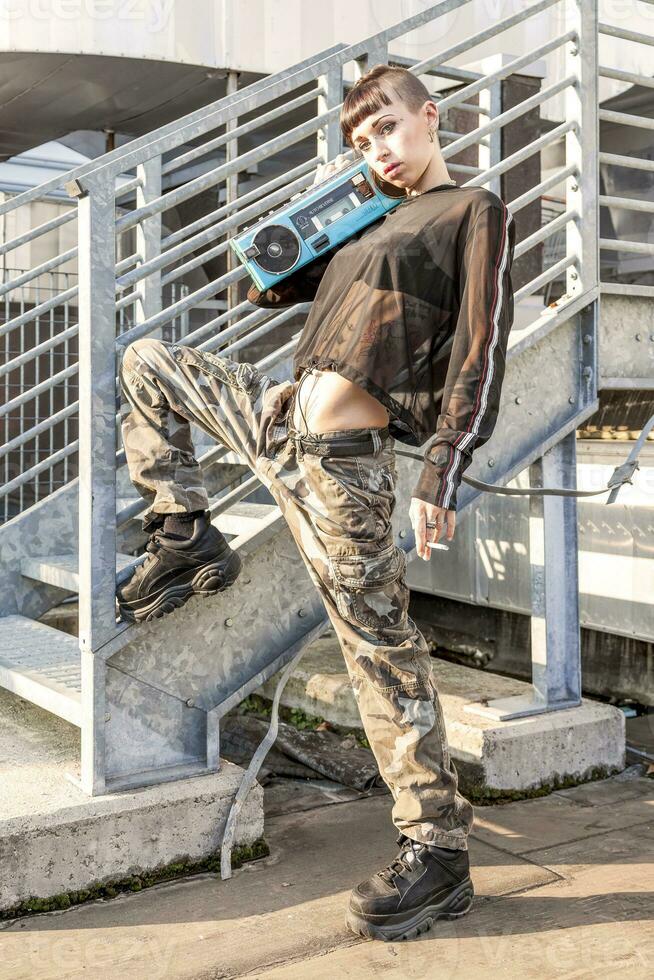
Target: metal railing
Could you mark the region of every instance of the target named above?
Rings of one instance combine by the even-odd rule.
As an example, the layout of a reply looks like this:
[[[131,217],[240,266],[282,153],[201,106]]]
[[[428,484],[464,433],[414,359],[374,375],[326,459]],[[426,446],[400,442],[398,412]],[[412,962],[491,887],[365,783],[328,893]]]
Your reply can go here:
[[[75,445],[80,483],[80,639],[83,649],[97,650],[115,636],[116,531],[145,508],[139,500],[116,516],[115,467],[125,464],[124,452],[117,447],[118,396],[116,361],[127,344],[143,336],[162,336],[175,325],[175,338],[200,349],[255,359],[258,343],[273,332],[280,338],[279,361],[291,354],[308,307],[303,303],[279,313],[252,307],[242,296],[248,274],[232,264],[228,238],[312,183],[316,165],[342,151],[338,119],[350,66],[355,77],[377,62],[401,64],[417,75],[456,84],[436,99],[442,118],[461,114],[474,122],[469,133],[445,127],[440,131],[443,156],[460,185],[499,188],[525,165],[538,167],[539,151],[558,145],[564,146],[564,163],[507,203],[514,216],[554,195],[561,196],[561,209],[516,244],[515,260],[556,241],[563,250],[560,258],[543,266],[515,291],[515,303],[547,292],[561,278],[566,288],[558,310],[597,290],[599,262],[597,142],[598,26],[596,0],[540,0],[415,63],[393,54],[389,46],[414,30],[468,4],[470,0],[445,0],[355,45],[340,46],[232,94],[67,175],[66,185],[79,207],[3,244],[4,255],[77,220],[78,248],[63,250],[22,276],[22,287],[75,258],[80,280],[26,312],[17,311],[0,328],[2,338],[69,302],[80,312],[67,337],[78,344],[78,361],[57,369],[17,399],[38,396],[79,376],[79,444]],[[565,16],[566,29],[487,73],[452,64],[468,54],[478,60],[512,28],[554,7]],[[502,156],[501,134],[556,97],[565,100],[564,120],[510,155]],[[547,71],[538,90],[505,110],[497,96],[502,86],[540,59],[547,59]],[[54,181],[0,206],[0,215],[25,206],[62,186]],[[248,494],[257,481],[253,478],[214,505],[216,514]],[[184,168],[202,162],[202,175],[185,180]],[[218,445],[203,456],[203,464],[219,458],[226,451]]]
[[[116,404],[115,352],[138,338],[155,335],[174,318],[191,312],[211,298],[237,294],[233,305],[191,328],[183,343],[226,354],[256,351],[255,343],[287,324],[299,326],[308,306],[299,305],[275,314],[238,299],[238,284],[247,278],[244,270],[228,262],[228,237],[311,184],[317,163],[332,158],[342,149],[338,121],[344,90],[344,69],[352,63],[356,75],[375,62],[395,62],[389,45],[415,28],[466,4],[468,0],[446,0],[363,42],[338,50],[253,92],[246,89],[171,132],[151,134],[147,147],[128,148],[120,159],[100,161],[97,167],[72,181],[68,190],[78,198],[80,284],[79,292],[80,422],[80,641],[83,649],[96,650],[115,637],[116,530],[127,514],[115,515],[116,426],[108,423]],[[466,134],[444,131],[443,157],[462,185],[498,187],[498,180],[559,140],[565,140],[565,165],[508,204],[514,214],[536,201],[554,186],[565,184],[565,210],[516,245],[516,259],[565,229],[566,256],[522,286],[515,295],[516,303],[544,288],[563,272],[569,302],[597,288],[597,234],[592,222],[580,218],[596,211],[596,147],[581,134],[592,131],[597,118],[596,78],[597,38],[594,4],[587,0],[540,0],[415,64],[401,60],[413,73],[457,82],[457,87],[438,101],[441,115],[462,106],[478,125]],[[451,61],[494,40],[532,16],[564,4],[570,20],[569,28],[488,74],[451,65]],[[541,89],[507,110],[493,111],[499,101],[479,98],[534,62],[562,49],[564,70],[560,77],[545,77]],[[498,153],[498,133],[563,92],[566,106],[566,120],[506,157]],[[188,203],[214,198],[221,187],[225,196],[191,222],[164,234],[163,218],[186,213]],[[161,301],[162,284],[182,281],[202,268],[206,279],[181,299],[164,307]],[[164,192],[161,185],[187,163],[205,159],[206,172]],[[123,297],[135,307],[135,326],[116,338],[115,316]],[[233,197],[229,193],[230,181],[260,167],[264,180]],[[127,201],[118,182],[127,169],[137,172],[136,199]],[[115,259],[127,234],[136,233],[136,251],[118,267]],[[218,502],[217,513],[249,492],[251,480]],[[478,167],[453,159],[474,147],[478,153]],[[252,140],[263,124],[271,128],[259,143]],[[287,159],[294,154],[297,161],[289,170]],[[206,457],[222,454],[219,446]]]
[[[0,501],[2,520],[6,520],[52,493],[75,476],[77,406],[77,384],[70,368],[77,360],[75,336],[77,317],[70,298],[76,274],[42,269],[35,278],[23,270],[4,269],[4,280],[0,286],[0,344],[0,472],[4,491]],[[3,330],[10,323],[18,323],[13,329]],[[63,301],[51,303],[52,297],[62,297]],[[60,380],[52,385],[49,381],[60,375]]]
[[[628,294],[636,291],[641,295],[654,296],[654,285],[644,286],[623,281],[629,277],[624,266],[624,259],[628,256],[644,257],[637,270],[637,276],[642,279],[644,273],[649,273],[650,284],[654,273],[654,160],[623,153],[608,152],[600,146],[599,165],[613,185],[618,184],[619,174],[623,177],[618,185],[624,187],[624,173],[647,175],[638,188],[625,188],[622,193],[606,193],[598,195],[598,203],[604,214],[628,211],[652,216],[648,222],[642,224],[639,239],[629,240],[620,235],[610,238],[600,236],[599,243],[602,261],[601,280],[613,292]],[[598,68],[598,78],[611,79],[631,85],[654,89],[654,78],[650,75],[638,73],[606,64],[602,42],[604,38],[616,38],[629,43],[629,47],[644,46],[646,50],[654,49],[654,35],[634,31],[602,21],[598,25],[600,58]],[[622,127],[626,137],[629,129],[654,131],[654,119],[648,116],[599,107],[598,120]],[[638,0],[643,4],[653,5],[651,0]]]

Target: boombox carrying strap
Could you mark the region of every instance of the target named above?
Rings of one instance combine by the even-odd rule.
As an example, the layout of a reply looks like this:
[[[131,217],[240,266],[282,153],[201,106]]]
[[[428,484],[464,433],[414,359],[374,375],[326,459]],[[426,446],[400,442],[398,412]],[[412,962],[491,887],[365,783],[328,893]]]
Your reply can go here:
[[[620,489],[625,483],[632,483],[631,477],[639,467],[638,458],[648,434],[654,427],[654,414],[646,423],[624,463],[615,468],[606,486],[598,490],[590,491],[582,491],[571,488],[545,487],[541,488],[512,488],[494,485],[463,475],[462,481],[482,491],[498,494],[525,496],[535,495],[540,496],[550,495],[563,496],[588,497],[611,491],[606,501],[607,505],[614,502]],[[396,455],[413,458],[424,462],[424,454],[395,446]]]

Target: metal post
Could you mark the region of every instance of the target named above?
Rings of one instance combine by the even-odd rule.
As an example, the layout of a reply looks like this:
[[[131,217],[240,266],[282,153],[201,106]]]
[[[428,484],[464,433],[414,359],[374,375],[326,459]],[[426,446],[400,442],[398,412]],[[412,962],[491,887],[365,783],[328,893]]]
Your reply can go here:
[[[97,650],[115,633],[115,558],[116,554],[115,421],[116,410],[115,305],[115,281],[114,182],[111,176],[97,178],[79,201],[79,469],[79,542],[80,644],[82,649]]]
[[[488,145],[478,144],[478,151],[479,166],[482,171],[486,171],[500,162],[502,158],[502,130],[498,129],[488,135]],[[502,114],[502,81],[495,81],[479,92],[479,107],[488,111],[488,122]],[[505,64],[509,56],[498,54],[482,59],[479,71],[486,75],[490,74]],[[497,175],[486,183],[487,189],[501,197],[501,175]]]
[[[135,324],[140,324],[160,312],[162,307],[161,286],[161,270],[156,270],[138,283],[135,288],[142,293],[142,298],[135,303]],[[144,264],[161,254],[162,217],[160,212],[142,220],[136,227],[136,250]],[[137,166],[137,176],[141,183],[136,192],[136,208],[141,208],[162,195],[161,155],[159,155]],[[161,337],[161,327],[152,332],[152,336]]]
[[[116,632],[115,599],[116,563],[116,486],[115,455],[116,451],[115,266],[115,206],[113,177],[108,175],[87,183],[78,205],[79,249],[79,639],[82,663],[82,787],[90,794],[102,793],[104,786],[104,734],[105,664],[99,650]]]
[[[318,82],[324,92],[318,96],[317,112],[319,116],[343,102],[343,89],[342,66],[338,64],[329,68],[327,72],[318,78]],[[317,132],[317,154],[325,163],[332,160],[340,153],[342,144],[339,120],[333,117],[327,125],[319,128]]]
[[[577,498],[549,496],[530,496],[530,556],[532,587],[531,641],[533,690],[531,694],[490,700],[487,705],[473,704],[464,706],[466,711],[500,720],[508,720],[579,705],[581,700],[580,636],[579,619]],[[576,487],[576,435],[574,430],[529,467],[531,487],[554,486]]]
[[[233,174],[225,179],[226,204],[238,203],[238,173]],[[226,96],[232,96],[238,91],[238,84],[239,72],[229,70],[227,74],[227,81]],[[234,308],[239,302],[239,283],[234,283],[227,287],[227,303],[230,310]],[[226,162],[230,162],[238,157],[239,153],[238,144],[238,138],[228,139],[225,145],[226,151]],[[232,271],[239,263],[232,250],[228,249],[226,253],[227,272]],[[238,127],[238,119],[235,115],[225,123],[225,132],[229,133]],[[229,327],[234,321],[230,318],[224,326]],[[238,353],[235,359],[240,360]]]
[[[599,280],[599,220],[598,197],[599,177],[598,74],[598,15],[597,0],[571,0],[568,9],[570,20],[569,26],[577,32],[578,42],[568,41],[565,47],[565,74],[577,73],[577,85],[565,89],[565,118],[577,122],[577,128],[565,133],[566,165],[574,164],[578,171],[566,180],[567,208],[576,209],[580,217],[566,225],[566,255],[576,255],[578,259],[577,267],[569,266],[566,272],[566,290],[569,295],[584,293],[596,286]]]

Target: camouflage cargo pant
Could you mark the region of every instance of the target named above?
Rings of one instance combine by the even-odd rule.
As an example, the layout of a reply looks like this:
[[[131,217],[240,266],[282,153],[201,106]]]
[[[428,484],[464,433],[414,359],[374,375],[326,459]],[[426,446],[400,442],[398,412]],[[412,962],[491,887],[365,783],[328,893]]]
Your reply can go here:
[[[395,505],[395,456],[392,436],[380,428],[345,430],[313,436],[322,443],[372,432],[375,450],[365,455],[319,455],[298,450],[292,425],[294,398],[299,382],[279,382],[251,365],[180,345],[144,338],[127,346],[121,367],[122,388],[131,409],[122,419],[122,433],[131,480],[150,506],[148,514],[182,512],[208,507],[208,498],[191,439],[189,421],[243,457],[273,496],[285,518],[338,637],[368,739],[382,775],[394,797],[393,820],[398,829],[414,840],[464,850],[473,821],[473,806],[457,791],[457,773],[450,757],[439,699],[434,685],[430,655],[424,638],[408,614],[409,592],[405,578],[406,554],[394,544],[390,521]]]

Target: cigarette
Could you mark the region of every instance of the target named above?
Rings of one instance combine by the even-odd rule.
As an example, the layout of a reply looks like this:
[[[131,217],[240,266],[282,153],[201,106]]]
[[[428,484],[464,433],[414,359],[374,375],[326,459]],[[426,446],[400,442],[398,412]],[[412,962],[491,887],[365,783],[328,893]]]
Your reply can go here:
[[[426,542],[426,546],[430,548],[434,548],[442,550],[449,550],[449,546],[441,543],[431,542]]]

